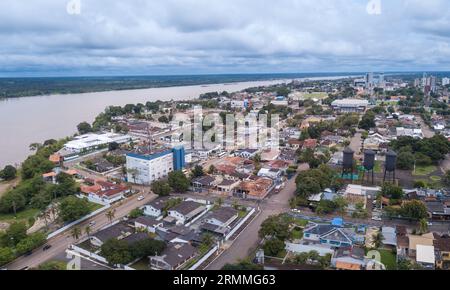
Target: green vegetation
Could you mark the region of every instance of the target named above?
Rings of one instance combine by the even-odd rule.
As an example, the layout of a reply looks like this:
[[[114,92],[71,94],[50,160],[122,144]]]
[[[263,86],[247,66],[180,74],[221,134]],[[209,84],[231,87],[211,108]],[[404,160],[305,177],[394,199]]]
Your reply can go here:
[[[91,212],[90,207],[91,207],[87,199],[82,199],[72,196],[70,196],[61,201],[59,206],[60,218],[66,223],[74,221],[79,219],[84,216],[85,216]]]
[[[437,171],[437,167],[433,165],[429,165],[431,166],[417,166],[415,171],[413,171],[413,176],[427,176]]]
[[[172,190],[172,189],[168,183],[166,181],[160,180],[161,181],[156,181],[152,183],[151,188],[152,192],[160,196],[168,196]]]
[[[129,218],[134,219],[139,217],[144,216],[144,210],[139,208],[137,208],[133,210],[129,213]]]
[[[101,247],[101,255],[106,258],[110,265],[125,265],[131,262],[136,259],[148,256],[158,255],[164,250],[165,246],[164,242],[156,240],[148,239],[136,242],[131,245],[124,241],[123,240],[111,239],[105,242]]]
[[[243,260],[236,264],[226,264],[222,269],[222,270],[229,271],[242,271],[249,270],[258,271],[263,270],[263,267],[264,266],[255,264],[247,260]]]
[[[182,193],[186,192],[189,188],[190,184],[189,180],[182,171],[174,171],[169,173],[168,181],[170,186],[174,191],[178,193]]]
[[[46,240],[46,235],[40,232],[28,235],[27,232],[27,227],[25,223],[21,222],[17,222],[11,224],[9,228],[4,232],[0,234],[0,266],[9,263],[17,257],[31,251],[36,248],[44,244]]]
[[[434,137],[421,139],[421,140],[410,137],[401,137],[396,140],[393,140],[390,144],[391,148],[398,152],[409,152],[415,155],[416,162],[418,161],[417,165],[421,166],[427,166],[432,164],[432,163],[436,164],[440,161],[444,159],[449,152],[450,154],[450,143],[444,136],[440,135],[435,135]],[[414,158],[408,161],[414,165]]]
[[[378,252],[380,252],[381,258],[381,263],[383,263],[386,267],[387,270],[396,270],[397,268],[396,254],[393,251],[385,249],[377,249]]]
[[[0,179],[7,180],[7,181],[15,179],[17,175],[17,170],[14,166],[10,165],[6,165],[3,170],[0,170]]]
[[[38,266],[37,270],[48,270],[52,271],[59,270],[59,271],[63,270],[67,270],[67,263],[62,261],[47,261],[49,262],[44,262],[44,263]]]
[[[298,175],[296,179],[297,189],[297,195],[306,199],[312,195],[317,194],[321,192],[327,188],[338,189],[343,185],[337,179],[335,171],[329,167],[325,165],[321,165],[316,169],[302,172]]]

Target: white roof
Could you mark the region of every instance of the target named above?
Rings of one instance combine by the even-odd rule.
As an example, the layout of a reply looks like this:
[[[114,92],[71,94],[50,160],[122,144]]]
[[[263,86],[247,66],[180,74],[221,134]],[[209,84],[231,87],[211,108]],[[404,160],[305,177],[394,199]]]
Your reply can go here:
[[[367,100],[359,99],[344,99],[340,100],[336,100],[332,102],[332,106],[345,107],[357,107],[361,106],[366,107],[370,104],[369,103]]]
[[[435,264],[435,255],[434,246],[418,245],[416,247],[416,261],[420,263]]]

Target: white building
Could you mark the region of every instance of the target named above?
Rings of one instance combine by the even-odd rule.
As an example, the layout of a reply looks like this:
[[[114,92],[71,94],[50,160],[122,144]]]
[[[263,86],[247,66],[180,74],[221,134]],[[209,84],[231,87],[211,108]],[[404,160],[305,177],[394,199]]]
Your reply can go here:
[[[136,184],[149,185],[155,181],[168,176],[169,173],[172,172],[174,167],[173,152],[170,150],[151,155],[128,154],[126,158],[127,162],[127,177],[128,181]]]
[[[204,214],[208,210],[206,206],[200,203],[192,201],[183,201],[183,202],[171,209],[168,213],[169,216],[174,218],[181,224],[185,224],[197,217]]]
[[[442,85],[445,86],[450,84],[450,78],[445,77],[445,78],[442,79]]]
[[[344,99],[340,100],[336,100],[332,102],[331,106],[332,106],[334,110],[344,113],[360,112],[364,112],[367,108],[369,106],[369,102],[367,100],[361,99]]]
[[[97,134],[91,133],[83,135],[75,137],[74,136],[74,140],[70,141],[64,145],[64,149],[76,153],[80,153],[100,149],[107,146],[111,143],[115,142],[119,144],[130,142],[132,140],[132,136],[112,133]]]

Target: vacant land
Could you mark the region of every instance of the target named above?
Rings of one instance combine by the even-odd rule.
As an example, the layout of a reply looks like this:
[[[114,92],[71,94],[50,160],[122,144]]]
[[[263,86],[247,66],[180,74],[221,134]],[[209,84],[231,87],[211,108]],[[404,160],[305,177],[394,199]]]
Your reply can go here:
[[[328,94],[323,92],[313,92],[311,93],[305,93],[302,95],[302,99],[318,99],[320,100],[328,98]]]

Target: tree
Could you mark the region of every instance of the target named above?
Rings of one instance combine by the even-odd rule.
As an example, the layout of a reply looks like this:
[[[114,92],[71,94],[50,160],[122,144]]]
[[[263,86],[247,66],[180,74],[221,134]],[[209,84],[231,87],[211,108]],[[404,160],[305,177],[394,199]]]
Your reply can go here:
[[[67,270],[67,265],[65,262],[59,261],[47,261],[49,262],[45,262],[38,266],[37,270],[46,271],[60,271]]]
[[[21,222],[15,222],[10,225],[10,226],[5,232],[2,236],[1,245],[8,247],[15,247],[19,242],[27,237],[27,228],[25,223]]]
[[[90,124],[86,122],[81,122],[83,123],[78,124],[77,128],[79,133],[82,135],[85,134],[92,132],[93,130]]]
[[[283,251],[285,247],[285,245],[283,241],[276,238],[273,238],[266,241],[263,246],[264,252],[266,255],[270,256],[275,257],[279,255],[279,253]]]
[[[108,219],[111,224],[112,222],[113,221],[115,217],[115,214],[116,210],[114,209],[109,210],[106,214],[105,214]]]
[[[289,227],[289,221],[281,216],[271,216],[262,223],[259,231],[259,235],[261,238],[270,237],[276,238],[283,241],[289,238],[290,234]]]
[[[87,238],[90,238],[91,231],[92,229],[90,225],[87,225],[84,229],[85,234],[89,237]]]
[[[172,190],[169,184],[165,181],[160,180],[152,183],[151,188],[152,192],[158,195],[159,196],[168,196]]]
[[[76,240],[78,240],[82,234],[81,229],[78,227],[73,227],[71,231],[71,236]]]
[[[443,181],[446,186],[450,186],[450,169],[448,172],[447,170],[444,176]]]
[[[342,196],[339,196],[334,199],[335,206],[336,204],[336,210],[342,215],[340,216],[344,216],[346,212],[347,206],[348,208],[348,203],[346,199]]]
[[[144,210],[139,208],[135,208],[137,209],[133,209],[129,214],[129,218],[134,219],[135,219],[144,215]]]
[[[426,234],[428,231],[428,220],[426,218],[422,218],[419,222],[419,232],[422,234]]]
[[[152,239],[148,239],[142,240],[134,243],[130,248],[131,253],[134,259],[151,256],[159,255],[162,253],[165,248],[165,243],[162,241]]]
[[[158,118],[158,120],[159,122],[164,123],[168,123],[170,122],[168,117],[165,115],[164,115]]]
[[[107,260],[110,265],[125,265],[131,262],[134,258],[132,254],[129,246],[126,241],[114,239],[110,239],[104,243],[101,248],[100,254]]]
[[[41,246],[45,243],[46,239],[46,235],[43,233],[39,232],[37,233],[31,234],[31,235],[22,240],[17,244],[16,249],[18,255],[21,255],[33,250],[34,249]]]
[[[240,271],[251,270],[255,271],[256,270],[258,271],[263,270],[263,267],[264,266],[255,264],[247,260],[243,260],[236,264],[226,264],[222,269],[222,270],[227,271]]]
[[[412,170],[414,166],[414,162],[415,158],[412,152],[405,151],[398,154],[397,163],[397,168],[404,170]]]
[[[109,151],[113,151],[119,149],[120,147],[120,145],[116,142],[111,142],[110,144],[109,142],[108,149]]]
[[[216,169],[214,165],[210,165],[209,169],[208,170],[209,175],[210,174],[214,174],[216,171]]]
[[[17,175],[17,171],[15,167],[11,165],[6,165],[2,171],[0,171],[0,178],[8,181],[11,180],[15,179]]]
[[[26,204],[26,199],[23,193],[13,190],[8,192],[0,199],[0,212],[3,213],[13,213],[16,215],[18,210],[19,211],[25,208]]]
[[[370,111],[368,111],[362,118],[362,119],[359,124],[359,128],[368,131],[372,128],[376,127],[375,120],[375,113]]]
[[[379,232],[373,234],[372,237],[372,241],[375,248],[380,248],[383,242],[384,238],[384,237],[381,231],[377,231]]]
[[[196,165],[192,171],[192,175],[191,173],[192,178],[194,178],[201,177],[205,175],[203,169],[203,167],[199,165]]]
[[[81,199],[73,196],[69,196],[60,203],[59,208],[60,218],[65,222],[71,222],[77,220],[90,213],[89,204],[88,199]]]
[[[189,189],[190,183],[188,179],[182,171],[174,171],[169,173],[168,180],[170,186],[175,192],[182,193],[186,192]]]
[[[426,207],[424,203],[418,200],[412,200],[412,201],[404,203],[400,211],[401,215],[404,217],[416,220],[419,220],[424,219],[428,217],[428,212]]]
[[[386,197],[392,200],[401,200],[403,197],[404,193],[402,188],[398,186],[388,183],[384,183],[381,190],[382,197]]]
[[[15,256],[13,249],[8,247],[0,247],[0,266],[7,264],[12,261],[14,260]]]

